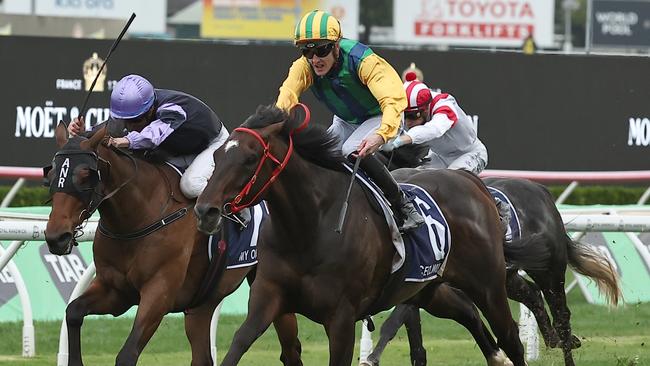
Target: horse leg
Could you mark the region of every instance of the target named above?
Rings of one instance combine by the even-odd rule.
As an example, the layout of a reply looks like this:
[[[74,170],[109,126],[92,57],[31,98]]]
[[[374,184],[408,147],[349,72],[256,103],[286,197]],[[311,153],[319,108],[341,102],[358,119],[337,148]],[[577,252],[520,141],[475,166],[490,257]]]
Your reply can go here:
[[[210,327],[213,314],[215,309],[223,299],[235,291],[239,287],[250,271],[252,267],[242,267],[244,268],[231,269],[225,270],[208,300],[196,308],[190,309],[185,312],[185,329],[186,335],[190,343],[192,352],[192,366],[216,364],[216,360],[212,360],[210,345]]]
[[[282,348],[280,359],[285,366],[302,366],[302,362],[300,357],[302,351],[301,344],[298,337],[298,329],[296,315],[292,313],[281,315],[273,321],[274,327]],[[246,278],[250,286],[252,284],[256,276],[256,267],[247,267],[250,269],[246,275]]]
[[[250,347],[257,338],[262,335],[269,326],[273,320],[279,316],[282,303],[281,292],[280,288],[258,276],[252,286],[249,300],[247,317],[235,334],[228,351],[221,364],[222,366],[226,365],[237,365],[243,355]]]
[[[352,306],[341,304],[330,315],[328,321],[324,322],[324,325],[329,342],[329,366],[349,366],[352,362],[354,352],[355,330],[355,314]]]
[[[412,312],[415,311],[419,313],[418,309],[411,305],[403,304],[398,304],[384,322],[381,327],[379,340],[366,360],[373,366],[378,366],[381,355],[387,345],[394,337],[401,326],[407,322],[407,319]],[[409,332],[409,343],[412,350],[415,345],[411,343],[411,336]]]
[[[423,307],[426,311],[435,316],[440,318],[451,319],[464,326],[472,335],[488,363],[488,365],[513,365],[500,349],[482,320],[478,311],[469,297],[462,291],[446,284],[441,284],[436,287],[429,301]]]
[[[410,308],[405,319],[405,326],[409,343],[411,361],[411,365],[416,366],[426,366],[427,362],[426,357],[426,351],[423,345],[420,313],[419,308],[409,305]]]
[[[186,335],[190,343],[192,355],[191,366],[199,366],[203,365],[210,366],[216,364],[216,360],[212,360],[210,345],[210,328],[212,317],[217,306],[222,299],[221,297],[216,299],[211,299],[197,307],[189,310],[185,314],[185,329]]]
[[[80,329],[83,323],[84,317],[91,314],[111,314],[114,316],[119,316],[128,310],[132,304],[112,288],[110,288],[95,278],[86,291],[76,299],[69,304],[66,309],[66,321],[68,336],[68,340],[69,366],[79,366],[83,365],[81,353],[81,336]]]
[[[301,344],[298,337],[298,328],[296,316],[292,313],[290,313],[281,315],[273,321],[276,332],[281,345],[282,351],[280,359],[285,366],[303,366],[302,362],[300,358],[301,352]]]
[[[482,312],[487,320],[497,339],[499,348],[503,349],[515,366],[525,366],[523,346],[519,338],[518,329],[517,325],[512,317],[507,299],[507,295],[505,287],[505,278],[499,279],[500,276],[495,276],[490,283],[483,282],[481,286],[474,286],[470,287],[471,291],[466,292]]]
[[[573,366],[574,362],[572,354],[572,350],[574,342],[571,329],[570,320],[571,313],[567,305],[564,287],[565,282],[564,271],[556,271],[549,276],[549,274],[538,274],[534,273],[529,275],[540,285],[550,309],[553,319],[553,324],[561,341],[560,345],[564,355],[565,366]]]
[[[522,277],[515,271],[508,272],[506,281],[506,285],[509,298],[521,303],[530,309],[534,315],[547,347],[556,348],[560,340],[556,331],[551,324],[539,287],[534,283]]]
[[[116,366],[136,365],[139,357],[142,351],[152,336],[162,320],[163,316],[169,312],[173,307],[174,295],[180,286],[180,281],[172,284],[178,286],[175,288],[169,286],[170,280],[158,277],[154,277],[140,290],[140,300],[132,329],[125,343],[116,358]],[[174,273],[168,269],[161,268],[159,273]]]

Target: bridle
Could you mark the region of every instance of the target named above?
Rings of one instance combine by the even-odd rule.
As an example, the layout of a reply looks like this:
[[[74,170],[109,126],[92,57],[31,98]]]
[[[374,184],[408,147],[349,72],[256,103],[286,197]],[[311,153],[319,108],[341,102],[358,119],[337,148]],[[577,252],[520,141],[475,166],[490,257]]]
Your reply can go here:
[[[310,110],[303,104],[297,104],[305,110],[305,119],[300,125],[289,132],[289,140],[287,152],[282,161],[271,153],[271,145],[256,131],[252,129],[244,127],[238,127],[232,132],[243,132],[251,135],[262,145],[263,151],[262,156],[253,174],[249,180],[233,200],[224,204],[223,209],[223,215],[230,216],[255,203],[258,199],[271,185],[285,168],[292,155],[294,150],[293,135],[301,131],[308,126],[310,118]],[[259,174],[267,158],[277,165],[268,179],[257,193],[245,203],[241,203],[244,197],[250,194],[251,189],[256,182]]]
[[[79,215],[79,223],[73,231],[73,245],[78,245],[76,239],[83,235],[83,229],[89,219],[104,201],[108,200],[120,191],[127,185],[134,180],[138,173],[139,169],[137,159],[128,152],[122,149],[111,147],[113,151],[128,158],[132,164],[133,168],[133,173],[125,180],[109,193],[104,195],[101,190],[102,176],[100,172],[96,167],[101,160],[108,167],[110,173],[110,162],[98,156],[96,152],[90,151],[63,150],[55,154],[55,158],[81,154],[90,155],[94,162],[95,169],[90,169],[97,172],[97,178],[93,185],[91,194],[87,198],[84,192],[75,187],[76,191],[72,191],[68,190],[65,192],[76,196],[82,200],[86,205]],[[98,221],[98,231],[103,235],[112,239],[121,240],[131,240],[143,237],[183,217],[188,212],[188,207],[181,207],[181,208],[159,219],[143,228],[129,233],[123,234],[113,233],[103,225],[101,219]],[[158,169],[169,186],[170,184],[163,172]],[[43,169],[46,176],[51,167],[47,167]],[[169,187],[171,194],[169,199],[173,198],[173,191]],[[55,192],[60,191],[51,187],[51,191]],[[161,209],[164,211],[168,203]]]

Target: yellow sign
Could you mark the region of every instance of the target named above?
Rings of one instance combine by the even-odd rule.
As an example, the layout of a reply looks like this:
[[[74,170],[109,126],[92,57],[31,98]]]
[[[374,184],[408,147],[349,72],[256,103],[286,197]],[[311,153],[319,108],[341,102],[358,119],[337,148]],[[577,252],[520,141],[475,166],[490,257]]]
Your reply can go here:
[[[103,59],[99,58],[96,52],[94,52],[91,57],[84,61],[83,66],[83,75],[85,83],[84,83],[86,91],[89,91],[92,84],[96,77],[98,81],[94,87],[93,92],[103,92],[104,88],[107,71],[107,67],[106,66],[103,68],[101,73],[98,77],[97,76],[102,64],[104,61]]]
[[[203,16],[201,26],[201,36],[207,38],[250,39],[279,40],[293,40],[294,27],[304,13],[318,8],[326,1],[318,0],[203,0]]]

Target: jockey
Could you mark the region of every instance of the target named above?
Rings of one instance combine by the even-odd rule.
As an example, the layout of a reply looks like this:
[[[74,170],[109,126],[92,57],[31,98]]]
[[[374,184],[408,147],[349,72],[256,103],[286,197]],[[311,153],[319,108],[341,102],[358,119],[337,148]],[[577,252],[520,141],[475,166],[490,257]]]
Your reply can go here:
[[[406,74],[407,80],[404,84],[408,100],[408,105],[404,113],[405,123],[407,130],[384,146],[383,150],[388,151],[409,144],[427,144],[430,148],[430,161],[421,164],[421,168],[441,169],[445,168],[454,169],[464,169],[477,174],[481,172],[487,164],[488,156],[486,147],[479,139],[471,118],[467,116],[457,103],[454,97],[446,93],[440,93],[430,90],[425,84],[414,78],[416,73]]]
[[[158,150],[170,158],[166,160],[181,168],[187,168],[180,179],[180,188],[184,195],[191,199],[198,197],[206,185],[214,169],[213,152],[221,146],[229,136],[228,131],[212,109],[196,97],[174,90],[157,89],[144,77],[137,75],[127,75],[118,82],[112,90],[110,104],[110,115],[112,119],[123,121],[129,133],[123,137],[110,137],[109,146],[122,147],[134,150]],[[82,120],[76,118],[68,125],[68,133],[74,136],[80,133]]]
[[[361,159],[360,167],[383,190],[399,221],[404,221],[399,229],[406,230],[413,229],[425,222],[412,203],[408,201],[387,169],[373,154],[387,141],[397,135],[401,121],[401,114],[407,104],[399,76],[391,65],[365,45],[342,37],[339,21],[328,13],[320,10],[315,10],[304,15],[295,28],[295,45],[301,50],[301,55],[291,66],[287,77],[280,88],[276,104],[280,108],[288,110],[298,103],[298,97],[309,87],[316,97],[334,114],[333,122],[328,131],[340,138],[342,154],[349,158],[356,151]]]
[[[488,161],[488,155],[486,147],[479,139],[472,121],[459,106],[454,97],[446,93],[435,92],[417,78],[421,78],[423,74],[412,62],[410,67],[403,71],[404,86],[408,99],[408,105],[404,114],[407,131],[383,146],[383,151],[389,151],[408,144],[428,144],[430,151],[424,162],[419,168],[430,169],[464,169],[478,175],[485,169]],[[495,201],[499,214],[504,232],[506,232],[511,218],[510,208],[508,204],[495,197]]]

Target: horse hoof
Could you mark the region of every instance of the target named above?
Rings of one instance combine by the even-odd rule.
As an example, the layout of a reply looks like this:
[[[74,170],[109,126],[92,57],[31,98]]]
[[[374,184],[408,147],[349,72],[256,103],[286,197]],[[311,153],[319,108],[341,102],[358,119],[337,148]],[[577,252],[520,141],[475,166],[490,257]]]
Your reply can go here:
[[[360,361],[359,366],[378,366],[378,363],[376,364],[370,361]]]
[[[571,345],[572,349],[576,349],[581,347],[581,342],[579,338],[575,335],[572,334]]]
[[[488,366],[514,366],[513,362],[508,358],[503,350],[499,349],[499,351],[491,357],[488,361]]]

